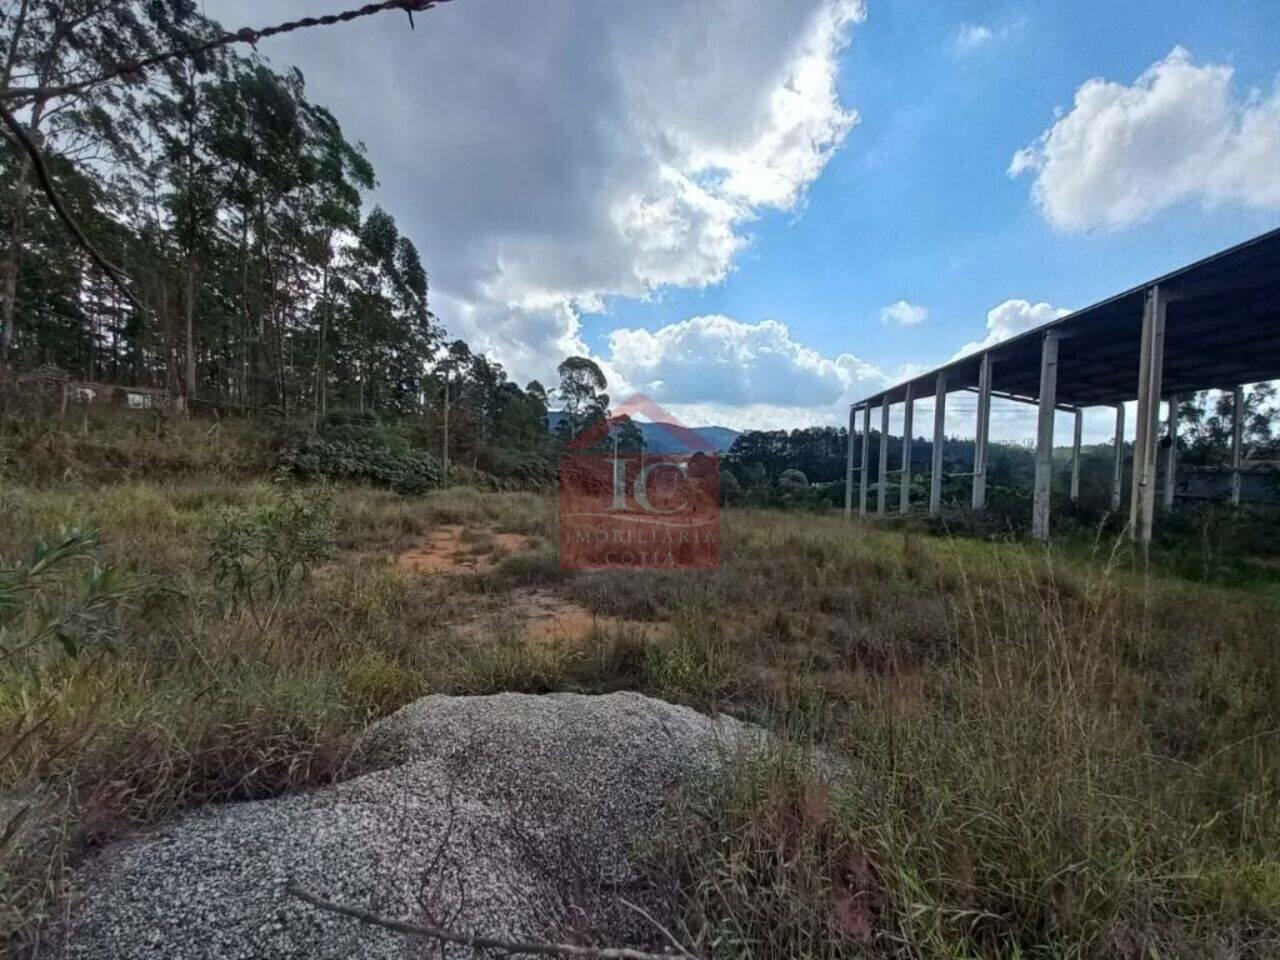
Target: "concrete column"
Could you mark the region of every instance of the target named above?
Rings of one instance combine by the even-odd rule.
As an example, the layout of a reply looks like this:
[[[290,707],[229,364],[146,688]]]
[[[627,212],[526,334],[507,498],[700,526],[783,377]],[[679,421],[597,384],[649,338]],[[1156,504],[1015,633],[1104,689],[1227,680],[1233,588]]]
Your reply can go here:
[[[1122,504],[1122,494],[1124,467],[1124,436],[1125,408],[1123,403],[1116,405],[1116,414],[1114,444],[1114,457],[1111,508],[1113,512],[1118,512]]]
[[[886,514],[887,504],[888,482],[889,436],[890,405],[886,396],[881,402],[881,427],[879,452],[877,513],[882,516]]]
[[[909,382],[905,389],[903,430],[902,453],[902,468],[900,476],[900,513],[904,515],[908,514],[910,510],[910,493],[913,428],[913,395],[912,386]]]
[[[1162,494],[1162,509],[1167,514],[1172,512],[1175,502],[1177,458],[1177,437],[1178,399],[1177,395],[1169,395],[1166,425],[1166,435],[1169,441],[1165,458],[1165,471]]]
[[[1071,470],[1070,499],[1073,504],[1078,503],[1080,494],[1080,480],[1083,410],[1077,407],[1074,413],[1074,423]]]
[[[989,352],[983,355],[980,368],[975,443],[975,457],[972,493],[972,509],[977,510],[985,509],[986,483],[988,463],[992,374],[992,358]]]
[[[1146,435],[1149,419],[1147,406],[1149,389],[1152,332],[1155,313],[1153,309],[1155,289],[1146,291],[1140,346],[1139,371],[1137,390],[1137,407],[1135,421],[1135,435],[1131,481],[1129,530],[1131,538],[1138,538],[1141,515],[1142,485],[1144,479],[1146,452]]]
[[[1239,506],[1241,499],[1241,477],[1242,449],[1244,414],[1244,393],[1242,385],[1234,388],[1232,429],[1230,502],[1234,506]]]
[[[1056,331],[1051,330],[1044,335],[1042,346],[1041,375],[1038,402],[1038,423],[1033,504],[1032,535],[1036,540],[1048,540],[1049,530],[1053,461],[1053,443],[1058,355],[1058,336]]]
[[[1131,484],[1130,535],[1146,544],[1150,542],[1154,515],[1156,454],[1158,449],[1156,440],[1162,377],[1166,312],[1165,299],[1158,285],[1148,289],[1145,301],[1142,332],[1133,474]]]
[[[863,409],[863,421],[862,438],[860,454],[859,507],[859,516],[865,516],[867,509],[867,491],[869,464],[870,401]]]
[[[941,506],[943,471],[943,449],[945,438],[946,374],[938,373],[936,384],[936,399],[935,403],[932,458],[931,483],[929,510],[930,517],[940,515]]]
[[[852,517],[854,467],[855,459],[854,451],[856,419],[856,407],[851,404],[849,412],[847,442],[846,484],[845,489],[844,512],[846,520]]]
[[[1152,326],[1151,339],[1151,380],[1147,407],[1149,420],[1147,427],[1146,471],[1147,481],[1143,485],[1142,524],[1140,528],[1143,544],[1151,544],[1151,535],[1156,525],[1156,467],[1160,458],[1160,393],[1164,390],[1165,372],[1165,329],[1167,312],[1164,293],[1157,286],[1152,297],[1155,302],[1155,319]]]

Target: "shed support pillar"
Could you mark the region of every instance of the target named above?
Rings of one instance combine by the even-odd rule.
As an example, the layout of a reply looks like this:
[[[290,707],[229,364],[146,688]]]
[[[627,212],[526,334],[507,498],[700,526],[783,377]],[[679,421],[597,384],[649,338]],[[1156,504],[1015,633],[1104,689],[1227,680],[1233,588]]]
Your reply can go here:
[[[1113,476],[1111,498],[1111,510],[1116,513],[1120,510],[1122,503],[1122,495],[1124,468],[1124,437],[1125,409],[1124,404],[1116,404]]]
[[[1050,330],[1044,336],[1042,344],[1041,373],[1038,403],[1038,423],[1033,504],[1032,536],[1041,541],[1049,539],[1049,529],[1053,463],[1053,441],[1056,400],[1057,371],[1059,342],[1056,331]]]
[[[913,403],[912,386],[909,382],[905,389],[902,448],[902,467],[900,477],[900,488],[899,509],[901,514],[906,515],[910,510],[910,494],[913,428]]]
[[[867,509],[867,492],[869,463],[870,403],[863,407],[862,441],[860,449],[859,516],[865,516]]]
[[[1177,428],[1178,412],[1178,395],[1171,395],[1168,400],[1166,435],[1168,446],[1166,450],[1164,479],[1162,493],[1162,509],[1166,515],[1173,511],[1175,502],[1178,436]]]
[[[850,520],[852,513],[854,468],[855,458],[854,453],[856,418],[856,407],[850,405],[847,438],[847,453],[844,511],[845,520]]]
[[[982,356],[979,378],[979,386],[975,443],[975,456],[972,495],[972,509],[983,510],[986,504],[986,484],[988,464],[990,417],[992,378],[992,358],[989,352]]]
[[[1138,400],[1130,514],[1130,534],[1145,546],[1150,544],[1154,522],[1155,480],[1158,446],[1157,440],[1166,322],[1166,303],[1160,287],[1156,285],[1147,290],[1144,308],[1139,373]]]
[[[1230,501],[1232,506],[1239,506],[1241,499],[1241,473],[1243,438],[1244,410],[1244,392],[1242,386],[1236,386],[1233,393],[1233,405],[1231,461]]]
[[[937,377],[933,435],[931,481],[929,511],[930,516],[938,516],[941,512],[943,460],[943,449],[945,441],[945,413],[947,386],[946,373],[939,373]]]
[[[879,516],[885,516],[887,510],[890,406],[887,396],[881,401],[881,428],[879,448],[877,511]]]
[[[1080,492],[1081,448],[1082,444],[1083,410],[1077,407],[1074,414],[1074,422],[1071,469],[1070,499],[1073,504],[1079,503]]]

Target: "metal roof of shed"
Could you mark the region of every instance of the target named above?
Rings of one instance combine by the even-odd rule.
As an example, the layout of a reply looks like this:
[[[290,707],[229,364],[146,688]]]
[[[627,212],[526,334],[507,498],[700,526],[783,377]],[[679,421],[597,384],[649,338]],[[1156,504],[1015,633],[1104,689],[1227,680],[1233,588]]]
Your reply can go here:
[[[908,384],[916,400],[934,394],[937,374],[946,372],[948,392],[977,386],[982,356],[990,352],[993,360],[993,394],[1038,400],[1042,338],[1047,330],[1056,330],[1060,338],[1057,378],[1057,405],[1075,407],[1121,403],[1136,398],[1145,292],[1158,284],[1167,303],[1162,397],[1280,379],[1280,229],[1276,229],[1025,333],[949,363],[859,401],[857,407],[903,402]]]

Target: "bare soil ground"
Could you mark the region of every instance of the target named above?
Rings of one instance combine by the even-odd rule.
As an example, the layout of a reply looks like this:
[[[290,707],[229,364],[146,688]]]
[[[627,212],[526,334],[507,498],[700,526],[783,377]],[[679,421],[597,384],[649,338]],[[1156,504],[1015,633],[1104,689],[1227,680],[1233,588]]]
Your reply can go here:
[[[460,637],[470,640],[501,635],[532,643],[580,642],[606,630],[627,629],[649,638],[667,630],[664,622],[646,622],[595,612],[547,587],[516,588],[505,594],[474,594],[466,606],[446,616],[443,623]],[[416,574],[469,577],[496,569],[506,558],[528,554],[539,544],[537,538],[519,533],[502,532],[487,526],[449,524],[434,529],[413,546],[395,556],[395,565]]]

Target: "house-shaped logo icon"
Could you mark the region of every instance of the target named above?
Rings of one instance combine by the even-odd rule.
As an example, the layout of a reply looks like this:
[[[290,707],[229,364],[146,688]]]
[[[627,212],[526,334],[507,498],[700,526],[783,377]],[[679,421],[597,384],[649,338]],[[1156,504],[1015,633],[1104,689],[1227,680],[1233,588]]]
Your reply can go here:
[[[560,460],[559,530],[561,566],[574,569],[627,568],[712,568],[720,565],[720,522],[719,459],[713,446],[697,433],[684,426],[649,398],[636,394],[604,417],[597,417],[564,445]],[[619,447],[632,414],[641,414],[688,452],[655,454]]]

